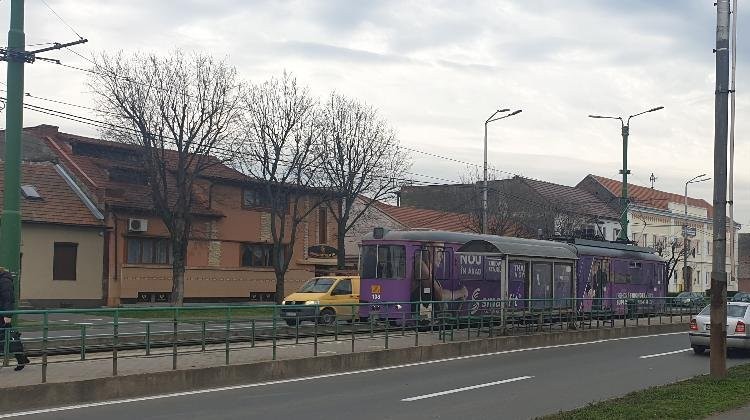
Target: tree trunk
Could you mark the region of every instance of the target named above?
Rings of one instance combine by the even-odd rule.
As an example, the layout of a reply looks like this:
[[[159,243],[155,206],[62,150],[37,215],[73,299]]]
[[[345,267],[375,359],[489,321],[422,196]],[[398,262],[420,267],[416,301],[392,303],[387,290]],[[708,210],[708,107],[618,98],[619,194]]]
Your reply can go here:
[[[341,270],[345,269],[346,261],[345,236],[345,229],[347,221],[339,218],[337,229],[337,269]]]
[[[184,282],[185,276],[188,241],[188,223],[184,221],[181,223],[174,223],[179,226],[172,232],[172,267],[173,277],[171,298],[170,301],[173,306],[182,306],[184,299]]]
[[[276,279],[276,283],[275,302],[280,305],[285,298],[284,283],[284,272],[280,272],[276,271],[275,273]]]

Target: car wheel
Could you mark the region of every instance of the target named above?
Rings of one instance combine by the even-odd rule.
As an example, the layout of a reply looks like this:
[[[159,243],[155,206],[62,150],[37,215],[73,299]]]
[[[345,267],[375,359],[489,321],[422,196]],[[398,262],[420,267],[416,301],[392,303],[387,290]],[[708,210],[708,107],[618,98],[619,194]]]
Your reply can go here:
[[[705,354],[706,348],[705,346],[692,346],[692,348],[694,352],[694,354],[699,355]]]
[[[325,308],[320,312],[319,317],[319,321],[321,324],[328,325],[334,324],[336,320],[336,315],[335,311],[331,308]]]

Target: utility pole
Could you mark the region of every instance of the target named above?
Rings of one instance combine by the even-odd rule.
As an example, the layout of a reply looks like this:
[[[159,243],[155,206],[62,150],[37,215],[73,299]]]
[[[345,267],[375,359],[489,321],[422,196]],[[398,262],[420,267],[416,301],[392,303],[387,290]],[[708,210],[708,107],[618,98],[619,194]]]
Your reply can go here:
[[[4,178],[4,199],[2,215],[0,219],[0,264],[13,274],[15,299],[17,306],[20,299],[20,283],[19,279],[20,263],[20,242],[21,226],[20,203],[20,180],[21,140],[23,120],[24,66],[26,60],[24,52],[25,44],[24,21],[24,0],[11,0],[10,26],[8,34],[8,46],[6,56],[7,64],[7,91],[6,114]]]
[[[710,373],[713,378],[726,378],[726,324],[727,320],[726,303],[727,280],[726,265],[726,215],[727,193],[727,158],[729,71],[729,0],[717,0],[716,59],[715,120],[714,162],[714,186],[713,203],[714,209],[713,232],[714,253],[712,262],[710,320],[711,327],[710,336]]]
[[[627,168],[628,143],[629,131],[629,124],[631,119],[638,116],[663,109],[663,106],[659,106],[630,116],[626,120],[621,117],[594,115],[589,115],[590,118],[605,119],[618,119],[621,123],[621,128],[623,147],[623,168],[619,171],[622,175],[621,206],[622,211],[620,218],[621,230],[617,240],[628,241],[628,222],[627,210],[629,205],[628,198],[628,191],[627,176],[630,172]]]
[[[52,46],[33,51],[25,51],[24,14],[24,0],[11,0],[10,26],[8,34],[8,48],[0,48],[0,60],[7,60],[7,87],[4,174],[3,209],[0,218],[0,264],[8,269],[14,276],[14,289],[16,305],[20,302],[20,256],[21,222],[20,206],[21,144],[23,120],[24,72],[24,63],[32,63],[37,59],[57,62],[59,61],[36,57],[36,53],[54,50],[87,42],[84,38],[64,44],[56,43]]]

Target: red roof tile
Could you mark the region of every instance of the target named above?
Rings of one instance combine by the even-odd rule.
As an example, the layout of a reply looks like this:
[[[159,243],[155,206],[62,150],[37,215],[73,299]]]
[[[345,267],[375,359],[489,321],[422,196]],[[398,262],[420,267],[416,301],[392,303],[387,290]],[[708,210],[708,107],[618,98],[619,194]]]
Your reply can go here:
[[[668,203],[684,203],[684,195],[675,194],[628,183],[628,194],[631,201],[641,206],[667,210],[668,208]],[[616,196],[621,195],[622,183],[619,181],[595,175],[590,176]],[[706,200],[688,197],[688,204],[694,207],[705,208],[707,211],[708,218],[713,218],[713,208]]]
[[[393,219],[410,229],[428,229],[461,232],[466,232],[471,231],[468,215],[459,213],[455,213],[410,207],[399,207],[390,205],[380,202],[375,202],[374,206]]]
[[[30,185],[34,187],[42,199],[28,199],[21,196],[21,217],[23,222],[42,223],[83,226],[101,226],[102,222],[96,218],[80,198],[57,171],[54,164],[49,162],[37,163],[25,163],[21,167],[21,185]],[[3,196],[2,185],[4,175],[4,162],[0,162],[0,202]]]
[[[51,150],[58,155],[63,165],[70,169],[78,179],[86,184],[86,188],[95,196],[98,202],[117,208],[150,212],[154,210],[151,189],[148,185],[112,180],[110,175],[114,171],[141,173],[143,168],[137,154],[138,146],[90,138],[64,133],[56,132],[54,127],[42,126],[28,129],[26,131],[46,140]],[[248,179],[245,175],[225,165],[217,164],[209,167],[205,172],[206,176],[235,181]],[[194,195],[195,202],[193,208],[194,214],[221,216],[221,213],[208,207],[208,198],[196,188]],[[106,153],[77,153],[75,148],[80,144],[91,145],[96,148],[100,148]],[[177,191],[175,177],[167,177],[169,200],[176,200]],[[176,152],[169,152],[167,156],[176,159]]]

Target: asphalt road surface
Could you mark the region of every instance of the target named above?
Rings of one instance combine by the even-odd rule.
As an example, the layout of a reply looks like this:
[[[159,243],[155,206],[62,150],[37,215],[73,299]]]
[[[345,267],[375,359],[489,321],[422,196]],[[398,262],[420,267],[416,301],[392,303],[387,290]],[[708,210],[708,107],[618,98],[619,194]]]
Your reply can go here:
[[[92,404],[33,412],[3,414],[0,418],[47,419],[90,419],[127,420],[203,418],[218,419],[333,419],[346,418],[369,419],[523,419],[570,409],[595,401],[618,396],[637,389],[671,382],[708,372],[708,355],[697,356],[690,352],[687,333],[648,336],[518,350],[360,371],[231,387]],[[750,361],[749,356],[734,356],[728,361],[729,366]]]

